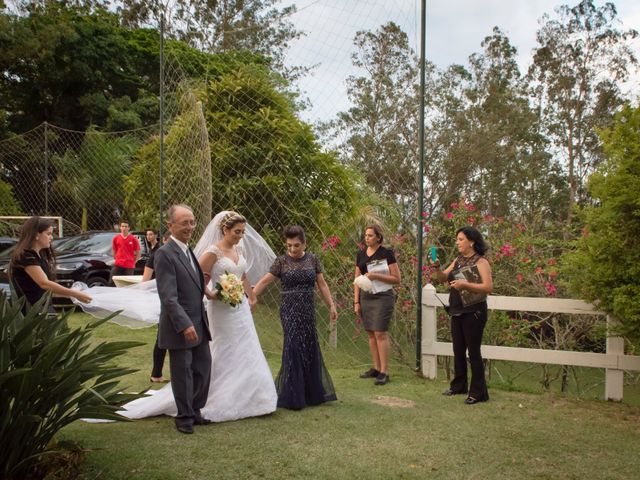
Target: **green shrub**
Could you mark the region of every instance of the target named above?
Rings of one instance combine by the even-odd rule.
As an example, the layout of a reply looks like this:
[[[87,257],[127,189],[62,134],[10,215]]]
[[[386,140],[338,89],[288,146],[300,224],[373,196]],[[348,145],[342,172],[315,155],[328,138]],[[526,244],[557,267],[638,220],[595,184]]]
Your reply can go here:
[[[100,320],[73,330],[68,325],[69,312],[55,317],[46,314],[50,300],[48,296],[29,309],[26,315],[21,314],[24,298],[12,303],[0,291],[0,424],[0,478],[26,478],[44,454],[50,452],[51,441],[59,430],[73,421],[84,418],[123,420],[116,412],[121,404],[139,396],[121,393],[118,378],[135,370],[115,367],[110,361],[141,343],[137,342],[111,342],[91,345],[92,331],[107,320]]]

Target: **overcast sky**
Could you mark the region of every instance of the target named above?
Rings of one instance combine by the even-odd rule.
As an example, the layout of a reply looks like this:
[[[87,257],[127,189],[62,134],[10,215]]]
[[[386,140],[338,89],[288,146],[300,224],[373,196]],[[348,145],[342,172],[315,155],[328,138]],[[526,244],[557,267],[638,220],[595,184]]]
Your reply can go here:
[[[300,0],[293,2],[299,11],[290,18],[296,27],[308,33],[305,38],[294,43],[288,53],[288,62],[293,65],[318,65],[311,74],[300,83],[314,107],[303,115],[307,120],[328,119],[347,106],[345,79],[353,70],[350,58],[353,48],[353,37],[357,31],[374,29],[391,20],[399,24],[408,35],[412,47],[419,52],[420,0]],[[470,54],[481,51],[480,41],[490,34],[494,26],[499,26],[518,50],[518,60],[522,71],[526,71],[531,59],[531,51],[536,45],[536,32],[543,13],[555,17],[554,7],[565,3],[572,6],[578,3],[552,0],[427,0],[427,13],[426,46],[427,58],[443,69],[454,63],[466,64]],[[640,31],[640,0],[616,0],[615,4],[624,29],[633,28]],[[640,57],[640,39],[635,39],[633,46]],[[604,5],[603,1],[596,1],[597,6]],[[283,6],[293,3],[284,1]],[[633,81],[636,88],[639,82]]]

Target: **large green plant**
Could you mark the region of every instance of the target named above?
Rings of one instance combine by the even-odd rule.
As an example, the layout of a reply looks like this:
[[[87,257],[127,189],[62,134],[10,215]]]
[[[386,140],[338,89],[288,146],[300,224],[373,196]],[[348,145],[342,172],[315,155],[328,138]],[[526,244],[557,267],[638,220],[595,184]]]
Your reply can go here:
[[[118,378],[130,373],[134,370],[114,366],[111,361],[131,348],[142,344],[138,342],[111,342],[91,346],[91,332],[107,320],[100,320],[76,329],[69,329],[67,321],[69,313],[53,318],[47,315],[49,299],[45,298],[29,309],[25,316],[21,312],[24,299],[12,304],[0,291],[0,413],[0,478],[24,478],[47,450],[54,436],[60,429],[74,421],[83,418],[122,420],[116,411],[121,404],[139,396],[121,393]]]
[[[617,116],[613,126],[601,133],[606,159],[589,181],[589,191],[595,203],[581,211],[586,224],[575,251],[563,256],[563,268],[567,276],[572,291],[588,300],[598,302],[599,307],[613,314],[621,323],[624,333],[631,338],[640,340],[640,264],[637,259],[640,246],[640,140],[640,109],[627,106]]]

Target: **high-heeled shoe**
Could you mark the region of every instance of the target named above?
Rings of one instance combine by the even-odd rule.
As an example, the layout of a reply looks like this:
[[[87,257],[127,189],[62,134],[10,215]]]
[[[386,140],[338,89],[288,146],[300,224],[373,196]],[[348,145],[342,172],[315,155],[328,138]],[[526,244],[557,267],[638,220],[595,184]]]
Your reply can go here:
[[[473,405],[481,402],[485,402],[488,401],[488,398],[481,398],[467,397],[464,401],[465,404],[469,405]]]

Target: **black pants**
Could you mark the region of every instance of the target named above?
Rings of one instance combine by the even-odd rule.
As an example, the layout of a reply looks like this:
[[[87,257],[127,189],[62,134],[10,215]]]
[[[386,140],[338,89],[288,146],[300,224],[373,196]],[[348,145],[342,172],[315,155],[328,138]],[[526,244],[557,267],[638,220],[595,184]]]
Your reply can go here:
[[[163,376],[162,372],[166,353],[166,349],[160,349],[158,346],[158,342],[157,337],[153,349],[153,366],[151,376],[155,378],[159,378]]]
[[[131,268],[126,268],[121,266],[113,265],[111,271],[111,275],[109,281],[109,285],[111,286],[115,286],[114,282],[113,281],[113,276],[122,275],[133,275],[135,269]]]
[[[485,308],[479,311],[452,316],[451,323],[451,328],[454,356],[454,377],[450,385],[451,390],[455,392],[468,392],[469,396],[481,400],[489,399],[485,378],[483,360],[481,354],[481,345],[483,332],[487,321],[487,309]],[[471,367],[471,383],[469,389],[467,370],[467,350]]]

